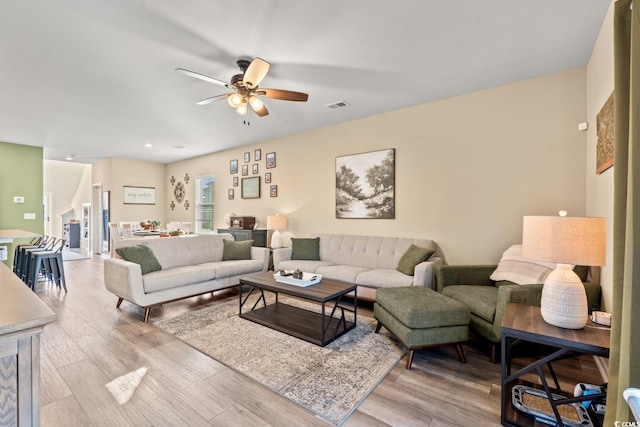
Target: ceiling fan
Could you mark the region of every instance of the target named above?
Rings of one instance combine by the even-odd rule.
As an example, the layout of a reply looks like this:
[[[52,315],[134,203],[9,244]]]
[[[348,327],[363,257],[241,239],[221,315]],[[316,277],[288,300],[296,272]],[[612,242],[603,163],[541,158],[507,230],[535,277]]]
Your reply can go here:
[[[218,100],[226,99],[229,104],[239,115],[247,115],[249,106],[260,117],[267,116],[269,112],[261,97],[290,101],[307,102],[308,94],[300,92],[278,89],[272,89],[260,88],[259,85],[267,74],[270,64],[262,59],[257,57],[251,61],[244,59],[239,59],[236,63],[242,73],[232,76],[229,83],[205,75],[181,68],[175,69],[180,73],[212,83],[218,84],[233,90],[233,92],[210,97],[197,102],[196,105],[206,105]]]

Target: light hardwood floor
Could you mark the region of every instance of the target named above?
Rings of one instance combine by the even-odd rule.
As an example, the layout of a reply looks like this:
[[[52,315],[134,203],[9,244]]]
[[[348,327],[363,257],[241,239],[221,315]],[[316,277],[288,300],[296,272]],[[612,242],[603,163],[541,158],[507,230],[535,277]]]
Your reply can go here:
[[[329,425],[302,408],[253,381],[219,363],[153,326],[152,322],[238,297],[232,292],[193,298],[152,309],[149,324],[141,322],[143,310],[124,301],[120,309],[115,309],[116,297],[104,289],[101,258],[95,255],[92,259],[65,262],[68,295],[49,284],[39,284],[37,294],[57,313],[58,321],[45,327],[42,340],[41,395],[43,426],[324,426]],[[349,418],[344,426],[500,426],[500,364],[490,364],[485,344],[473,342],[465,347],[468,364],[460,364],[454,349],[446,348],[417,352],[412,370],[405,370],[404,360],[397,365]],[[144,366],[150,369],[129,402],[120,406],[105,387],[109,381]],[[591,359],[584,358],[556,368],[562,383],[571,389],[577,381],[600,382],[598,372]],[[371,313],[371,306],[360,308],[359,314]]]

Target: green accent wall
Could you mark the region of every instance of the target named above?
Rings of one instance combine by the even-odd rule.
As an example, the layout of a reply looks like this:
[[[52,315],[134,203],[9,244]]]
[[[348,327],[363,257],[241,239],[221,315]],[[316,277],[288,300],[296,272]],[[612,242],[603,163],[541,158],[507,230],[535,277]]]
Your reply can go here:
[[[19,229],[43,234],[44,223],[43,218],[43,148],[39,147],[0,142],[0,159],[2,159],[2,166],[0,170],[0,229]],[[8,260],[4,263],[10,266],[13,258],[13,246],[8,244]],[[12,201],[15,196],[24,197],[24,203],[20,204]],[[35,213],[35,219],[24,219],[24,213]],[[17,240],[13,243],[23,243]]]

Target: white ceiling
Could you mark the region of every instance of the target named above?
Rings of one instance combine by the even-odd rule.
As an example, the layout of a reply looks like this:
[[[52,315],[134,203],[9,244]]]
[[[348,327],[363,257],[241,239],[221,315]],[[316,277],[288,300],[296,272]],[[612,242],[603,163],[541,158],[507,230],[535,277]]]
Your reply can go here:
[[[72,153],[76,161],[90,163],[106,157],[118,156],[166,163],[313,129],[576,67],[586,65],[611,0],[317,0],[232,0],[3,0],[0,10],[0,141],[44,147],[45,158],[60,160]],[[236,58],[257,56],[271,62],[271,69],[260,86],[308,92],[308,103],[266,100],[271,115],[261,118],[249,115],[250,127],[224,101],[197,107],[196,101],[229,91],[225,88],[174,72],[178,66],[226,81],[237,72]],[[343,99],[350,107],[331,111],[324,105]],[[144,148],[143,143],[153,143],[153,149]]]

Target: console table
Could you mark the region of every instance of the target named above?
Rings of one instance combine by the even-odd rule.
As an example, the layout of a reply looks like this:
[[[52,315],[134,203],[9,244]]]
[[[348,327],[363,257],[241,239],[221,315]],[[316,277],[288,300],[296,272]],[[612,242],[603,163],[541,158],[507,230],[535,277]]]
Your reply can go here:
[[[589,321],[583,329],[575,330],[560,328],[546,323],[542,318],[539,307],[520,304],[510,303],[506,308],[501,327],[501,350],[502,354],[501,379],[501,421],[504,426],[520,426],[533,425],[534,421],[518,414],[514,409],[512,403],[512,387],[519,383],[522,376],[530,372],[537,372],[541,385],[531,386],[541,388],[541,392],[550,402],[558,425],[563,425],[557,407],[562,404],[572,403],[605,398],[605,393],[573,398],[573,390],[562,393],[552,366],[552,362],[582,355],[594,355],[609,358],[610,330]],[[520,340],[536,343],[554,348],[555,350],[516,372],[511,374],[511,349],[513,344]],[[550,387],[543,369],[545,364],[553,380],[554,390]],[[552,399],[552,394],[570,397]]]
[[[251,230],[235,228],[228,228],[226,229],[217,229],[218,234],[225,233],[233,235],[235,241],[240,241],[253,240],[253,246],[260,247],[267,247],[267,229],[261,229]]]
[[[4,425],[27,426],[40,426],[40,336],[45,325],[55,321],[56,315],[4,264],[0,262],[0,286],[2,293],[0,300],[0,419]]]

